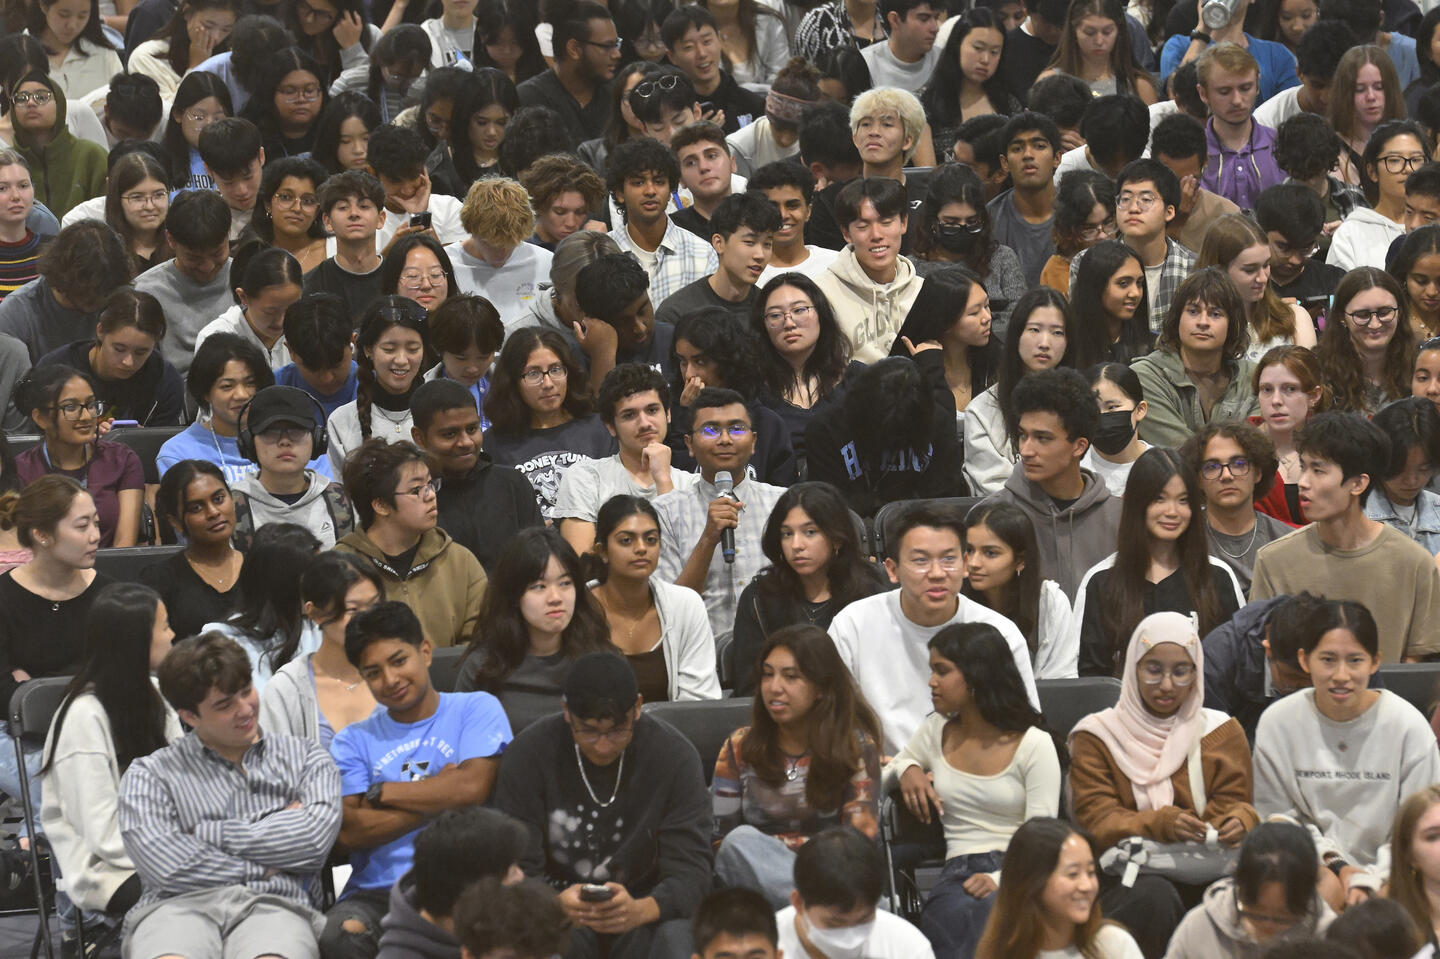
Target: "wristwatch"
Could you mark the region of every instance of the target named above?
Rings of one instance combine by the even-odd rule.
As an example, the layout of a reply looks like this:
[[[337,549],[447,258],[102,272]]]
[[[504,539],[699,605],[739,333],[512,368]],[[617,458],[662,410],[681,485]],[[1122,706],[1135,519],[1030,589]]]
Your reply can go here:
[[[383,781],[378,781],[371,784],[364,794],[364,800],[366,804],[377,808],[383,806],[381,799],[384,783]]]
[[[1189,38],[1194,41],[1199,41],[1207,45],[1213,43],[1211,35],[1197,29],[1189,34]]]

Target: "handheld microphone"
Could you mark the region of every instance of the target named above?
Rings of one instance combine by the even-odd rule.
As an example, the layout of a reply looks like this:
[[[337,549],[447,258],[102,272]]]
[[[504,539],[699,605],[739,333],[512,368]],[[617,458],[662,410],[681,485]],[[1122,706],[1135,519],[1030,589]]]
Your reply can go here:
[[[734,483],[731,473],[727,471],[720,471],[715,474],[714,483],[717,489],[717,495],[739,502],[734,492]],[[727,528],[722,531],[721,549],[725,563],[732,565],[735,561],[735,532],[733,528]]]

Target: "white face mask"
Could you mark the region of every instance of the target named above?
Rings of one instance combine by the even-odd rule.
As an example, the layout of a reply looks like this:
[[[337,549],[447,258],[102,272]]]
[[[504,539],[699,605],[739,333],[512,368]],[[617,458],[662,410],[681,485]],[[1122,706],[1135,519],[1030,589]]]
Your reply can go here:
[[[863,959],[865,948],[875,927],[875,919],[858,925],[834,929],[817,927],[806,915],[805,923],[810,944],[825,955],[829,959]]]

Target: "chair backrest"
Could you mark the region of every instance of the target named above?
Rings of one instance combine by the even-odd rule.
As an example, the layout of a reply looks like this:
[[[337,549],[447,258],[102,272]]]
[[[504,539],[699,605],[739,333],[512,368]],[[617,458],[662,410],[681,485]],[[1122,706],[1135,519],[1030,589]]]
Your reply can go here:
[[[1378,670],[1384,688],[1397,694],[1413,705],[1429,719],[1440,694],[1440,662],[1385,664]]]
[[[936,852],[943,861],[945,848],[944,830],[938,815],[932,814],[930,824],[922,823],[910,812],[900,791],[897,787],[886,795],[881,805],[882,824],[886,841],[893,844],[911,844],[924,847],[923,851],[917,851],[917,855],[933,858]]]
[[[117,580],[127,582],[139,582],[141,570],[164,561],[184,549],[181,545],[126,547],[100,550],[96,555],[95,568]]]
[[[927,500],[903,500],[887,503],[878,510],[874,518],[874,544],[875,555],[882,560],[887,556],[891,547],[890,540],[894,524],[904,512],[920,504],[926,504],[949,507],[958,511],[962,517],[977,503],[984,497],[946,497]]]
[[[73,677],[67,676],[38,678],[22,683],[11,697],[8,718],[12,734],[18,731],[22,736],[42,740],[47,734],[53,719],[63,701],[65,691]]]
[[[448,647],[437,647],[433,649],[432,660],[429,671],[432,684],[438,692],[454,692],[462,660],[469,648],[468,644]]]
[[[1114,706],[1118,702],[1121,686],[1119,679],[1101,676],[1036,681],[1036,685],[1044,717],[1051,730],[1066,739],[1078,721],[1086,715]]]
[[[715,763],[726,740],[735,729],[749,725],[752,707],[751,696],[730,699],[655,703],[645,705],[642,712],[672,725],[694,745],[699,753],[707,784],[712,780]]]
[[[36,434],[15,434],[6,436],[6,441],[13,455],[17,456],[41,443],[43,436]]]
[[[147,484],[159,484],[160,478],[156,461],[161,447],[167,441],[186,428],[179,426],[126,428],[113,430],[105,437],[112,441],[124,444],[134,450],[141,462]]]

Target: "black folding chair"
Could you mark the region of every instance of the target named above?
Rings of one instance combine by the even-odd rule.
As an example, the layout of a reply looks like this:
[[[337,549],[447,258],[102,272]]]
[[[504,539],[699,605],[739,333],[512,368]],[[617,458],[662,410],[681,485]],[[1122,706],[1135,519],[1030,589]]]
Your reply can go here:
[[[1416,707],[1426,718],[1430,718],[1440,696],[1440,662],[1424,662],[1420,663],[1399,663],[1382,665],[1378,671],[1384,688],[1397,694]]]
[[[895,789],[885,795],[880,803],[880,831],[887,867],[887,892],[892,913],[906,918],[912,922],[918,922],[923,900],[916,874],[917,869],[943,866],[946,858],[946,847],[939,815],[932,810],[931,822],[927,825],[919,821],[908,809],[899,790]]]
[[[95,568],[117,580],[127,582],[140,582],[141,570],[165,561],[175,554],[182,551],[184,547],[180,545],[168,545],[164,546],[144,546],[103,549],[96,553]]]
[[[434,648],[429,672],[432,684],[438,692],[454,692],[458,679],[461,663],[469,648],[467,645],[447,647],[438,647]]]
[[[752,707],[752,697],[729,698],[731,699],[648,703],[643,706],[643,713],[672,725],[693,744],[699,754],[707,785],[713,780],[715,763],[726,740],[738,728],[749,725]]]
[[[927,500],[901,500],[885,504],[876,513],[874,519],[874,539],[873,544],[876,556],[883,560],[893,546],[891,528],[903,513],[919,505],[938,506],[946,507],[956,510],[963,517],[973,505],[981,501],[982,497],[966,497],[946,497]]]
[[[1069,733],[1082,717],[1113,706],[1118,702],[1121,682],[1113,677],[1095,676],[1035,681],[1041,704],[1041,710],[1050,729],[1063,739],[1068,739]]]
[[[62,702],[71,677],[47,677],[24,682],[11,697],[8,720],[18,773],[23,813],[29,839],[29,863],[39,921],[36,936],[37,947],[42,943],[47,959],[54,959],[54,948],[48,932],[50,905],[53,900],[53,888],[47,892],[41,876],[40,847],[44,841],[32,810],[32,786],[26,764],[26,751],[43,745],[52,721]],[[32,957],[39,950],[32,949]]]

